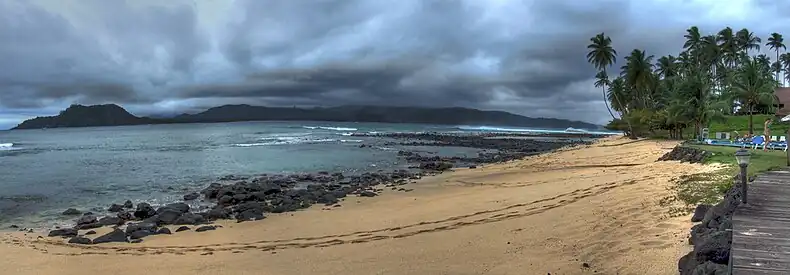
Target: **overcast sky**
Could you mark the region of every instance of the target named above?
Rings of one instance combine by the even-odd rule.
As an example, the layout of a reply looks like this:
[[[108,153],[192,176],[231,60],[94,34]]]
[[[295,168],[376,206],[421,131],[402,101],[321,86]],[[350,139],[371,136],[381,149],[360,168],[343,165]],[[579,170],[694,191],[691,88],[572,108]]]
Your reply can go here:
[[[127,0],[0,0],[0,130],[37,115],[53,115],[70,104],[118,103],[137,115],[191,112],[226,103],[242,103],[273,106],[305,106],[354,104],[440,106],[457,106],[506,111],[533,117],[555,117],[603,124],[609,119],[600,90],[593,86],[594,69],[584,60],[590,36],[603,31],[610,35],[621,56],[638,47],[656,56],[679,52],[686,27],[697,25],[705,32],[717,31],[726,25],[749,28],[764,39],[773,30],[790,36],[788,15],[777,12],[790,8],[790,1],[682,0],[368,0]]]

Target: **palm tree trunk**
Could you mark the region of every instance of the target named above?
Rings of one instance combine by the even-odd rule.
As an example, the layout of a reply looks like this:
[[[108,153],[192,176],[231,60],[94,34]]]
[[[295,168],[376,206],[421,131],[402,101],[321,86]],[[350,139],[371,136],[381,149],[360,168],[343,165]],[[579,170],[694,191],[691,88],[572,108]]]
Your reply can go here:
[[[781,68],[781,64],[779,60],[779,49],[777,46],[776,53],[776,61],[778,64],[779,65],[777,70],[776,73],[776,78],[777,84],[779,81],[779,75]]]
[[[752,107],[752,103],[748,104],[748,113],[749,111],[748,118],[748,127],[750,136],[753,136],[754,132],[753,131],[753,120]]]
[[[604,102],[608,111],[613,119],[614,120],[616,119],[608,103],[608,98],[606,95],[606,85],[603,85],[602,88],[602,93],[604,100]]]

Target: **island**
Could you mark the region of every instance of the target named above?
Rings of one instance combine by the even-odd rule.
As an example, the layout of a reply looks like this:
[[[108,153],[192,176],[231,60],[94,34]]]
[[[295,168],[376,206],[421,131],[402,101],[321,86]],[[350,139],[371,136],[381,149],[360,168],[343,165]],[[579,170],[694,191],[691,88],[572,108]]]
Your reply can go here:
[[[109,104],[85,106],[75,104],[62,111],[58,115],[38,117],[24,121],[12,129],[30,129],[113,126],[155,124],[186,123],[206,123],[252,121],[319,121],[352,122],[411,123],[449,125],[475,125],[550,128],[569,128],[598,129],[602,126],[584,122],[550,118],[532,118],[501,111],[487,111],[461,107],[441,108],[375,106],[350,106],[305,108],[287,107],[273,107],[244,105],[225,105],[211,108],[205,111],[193,114],[184,114],[172,117],[159,118],[141,117],[135,116],[117,104]]]

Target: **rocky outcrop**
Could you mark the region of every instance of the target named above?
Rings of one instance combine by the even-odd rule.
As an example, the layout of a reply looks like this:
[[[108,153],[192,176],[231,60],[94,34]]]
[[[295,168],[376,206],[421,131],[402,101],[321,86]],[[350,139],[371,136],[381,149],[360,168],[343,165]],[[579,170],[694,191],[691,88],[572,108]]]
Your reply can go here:
[[[722,272],[726,272],[729,259],[732,242],[732,216],[736,209],[740,205],[742,194],[741,190],[742,185],[736,176],[735,182],[732,187],[725,195],[721,202],[713,206],[701,205],[697,208],[691,220],[701,222],[692,227],[689,239],[689,243],[693,245],[694,249],[679,260],[678,264],[678,268],[681,275],[709,274],[727,274]],[[704,210],[704,215],[700,220],[700,213]]]
[[[86,230],[110,225],[116,230],[94,239],[89,243],[122,242],[138,242],[150,235],[174,233],[165,227],[175,225],[181,226],[175,232],[189,230],[201,232],[219,228],[210,224],[215,220],[233,219],[239,222],[263,220],[268,214],[298,211],[317,204],[338,208],[344,199],[351,196],[369,198],[378,196],[386,187],[394,191],[408,192],[414,190],[400,187],[424,176],[448,171],[461,165],[502,162],[556,149],[580,141],[546,142],[518,139],[488,139],[491,135],[452,136],[437,134],[393,134],[394,138],[411,138],[428,141],[446,146],[456,146],[489,149],[485,152],[481,152],[475,157],[457,157],[425,156],[415,152],[401,151],[397,155],[414,164],[413,170],[378,171],[355,174],[331,173],[326,171],[314,173],[261,175],[253,177],[230,175],[222,177],[198,192],[190,192],[182,196],[183,200],[189,202],[199,200],[199,206],[208,203],[213,206],[198,212],[185,203],[179,202],[156,207],[144,202],[134,205],[128,200],[122,204],[112,204],[106,209],[110,216],[100,217],[88,212],[76,219],[74,228],[50,231],[50,236],[55,237],[73,238],[74,244],[86,244],[85,236],[78,236],[79,230]]]
[[[661,157],[656,161],[678,161],[690,163],[702,163],[711,155],[710,152],[695,148],[681,146],[677,146],[672,150]]]

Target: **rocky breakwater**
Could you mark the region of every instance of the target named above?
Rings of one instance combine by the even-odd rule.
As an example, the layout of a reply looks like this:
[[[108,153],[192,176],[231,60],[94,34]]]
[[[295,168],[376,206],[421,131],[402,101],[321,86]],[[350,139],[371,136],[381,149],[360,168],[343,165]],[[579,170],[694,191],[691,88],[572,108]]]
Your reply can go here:
[[[681,258],[678,263],[678,268],[681,275],[706,274],[727,274],[732,242],[732,215],[741,202],[742,192],[742,185],[736,176],[732,187],[725,195],[722,201],[713,206],[704,204],[697,206],[690,221],[699,223],[693,226],[690,233],[689,243],[694,246],[693,250]]]
[[[673,150],[667,153],[660,157],[657,161],[678,161],[690,163],[701,163],[705,161],[712,153],[699,149],[690,147],[680,146],[676,146]]]
[[[74,227],[51,230],[47,236],[69,238],[69,243],[80,244],[97,244],[111,242],[140,242],[147,236],[173,233],[169,227],[179,226],[174,232],[190,230],[200,232],[217,229],[221,226],[211,224],[217,220],[234,219],[238,222],[261,220],[265,218],[267,213],[279,213],[296,211],[318,204],[339,208],[341,201],[348,196],[365,197],[375,197],[386,188],[407,193],[412,190],[400,186],[420,178],[428,172],[414,172],[403,170],[389,172],[379,172],[348,176],[338,173],[320,172],[315,174],[263,175],[254,178],[226,177],[220,180],[227,183],[214,182],[198,193],[191,193],[184,195],[184,201],[201,199],[214,204],[207,211],[193,212],[189,205],[183,202],[173,203],[156,208],[147,203],[140,203],[135,206],[131,201],[111,205],[108,210],[117,214],[100,217],[89,212],[83,213],[75,209],[65,210],[64,215],[82,215],[75,219]],[[89,236],[97,233],[93,229],[101,227],[113,227],[111,232],[92,239]]]

